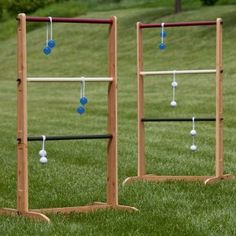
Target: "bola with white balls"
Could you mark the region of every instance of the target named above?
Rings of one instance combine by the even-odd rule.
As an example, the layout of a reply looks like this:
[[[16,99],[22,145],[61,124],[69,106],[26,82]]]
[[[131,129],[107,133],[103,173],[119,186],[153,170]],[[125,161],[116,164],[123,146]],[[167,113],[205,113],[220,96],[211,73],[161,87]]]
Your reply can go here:
[[[190,150],[194,152],[195,151],[197,150],[197,146],[195,144],[195,137],[197,134],[196,130],[195,129],[195,119],[196,118],[192,117],[192,131],[191,129],[190,134],[192,137],[192,145],[190,146]]]
[[[40,160],[39,160],[41,164],[46,164],[48,160],[47,159],[47,153],[45,149],[45,145],[46,137],[45,135],[42,135],[42,148],[39,152]]]
[[[172,100],[170,104],[170,106],[174,108],[175,107],[177,106],[177,103],[175,98],[176,96],[175,97],[176,93],[176,89],[178,85],[178,83],[176,81],[175,77],[176,71],[173,71],[173,80],[171,84],[172,88]]]

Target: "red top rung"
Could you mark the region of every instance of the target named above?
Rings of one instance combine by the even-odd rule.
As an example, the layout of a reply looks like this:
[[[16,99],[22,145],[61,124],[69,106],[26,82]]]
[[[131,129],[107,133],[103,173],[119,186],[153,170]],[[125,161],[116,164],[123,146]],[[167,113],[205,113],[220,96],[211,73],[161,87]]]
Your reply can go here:
[[[113,20],[111,19],[102,19],[84,18],[70,18],[56,17],[52,17],[52,22],[63,23],[80,23],[97,24],[112,24],[113,22]],[[26,21],[29,22],[50,22],[50,21],[49,17],[42,17],[26,16]]]
[[[216,21],[197,21],[193,22],[174,22],[170,23],[172,22],[166,23],[164,21],[164,27],[177,27],[194,26],[203,26],[216,25]],[[146,24],[144,23],[140,23],[140,28],[158,28],[162,27],[162,23],[152,23]]]

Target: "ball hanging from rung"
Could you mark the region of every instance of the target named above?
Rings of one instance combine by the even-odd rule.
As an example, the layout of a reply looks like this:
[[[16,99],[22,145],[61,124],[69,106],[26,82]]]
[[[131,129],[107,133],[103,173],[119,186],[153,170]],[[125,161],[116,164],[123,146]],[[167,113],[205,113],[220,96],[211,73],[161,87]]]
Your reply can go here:
[[[52,39],[51,38],[48,42],[48,47],[53,48],[57,45],[56,44],[54,40]]]
[[[49,55],[51,52],[51,48],[47,46],[45,47],[44,47],[43,51],[45,55]]]
[[[164,38],[167,37],[167,32],[165,31],[161,31],[160,33],[160,37]]]
[[[82,106],[80,106],[77,108],[77,112],[81,115],[85,113],[85,108]]]
[[[47,155],[47,154],[46,150],[43,150],[43,149],[39,151],[39,156],[42,157],[46,157]]]
[[[86,97],[82,97],[81,99],[80,97],[80,102],[83,106],[84,105],[88,103],[88,99]]]
[[[48,161],[46,156],[42,156],[40,159],[40,163],[42,164],[46,164],[47,162]]]
[[[192,151],[196,151],[197,149],[197,147],[194,143],[193,146],[192,144],[190,148],[191,150]]]
[[[172,100],[170,104],[172,107],[176,107],[177,106],[177,102],[173,100],[173,102]]]
[[[164,50],[166,47],[167,46],[163,43],[160,43],[159,48],[160,50]]]
[[[175,81],[173,81],[171,85],[172,85],[173,88],[176,88],[178,85],[179,84]]]
[[[193,128],[190,132],[191,137],[192,136],[196,136],[197,134],[196,130],[194,129]]]

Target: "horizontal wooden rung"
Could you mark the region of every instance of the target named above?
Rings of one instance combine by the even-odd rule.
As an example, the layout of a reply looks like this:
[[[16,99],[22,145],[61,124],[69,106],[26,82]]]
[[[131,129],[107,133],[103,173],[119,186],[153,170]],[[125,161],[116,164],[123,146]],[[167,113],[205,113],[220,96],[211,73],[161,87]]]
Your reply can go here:
[[[26,79],[28,80],[26,81],[31,82],[84,82],[82,81],[89,82],[109,82],[113,81],[113,78],[111,77],[30,77]]]
[[[193,120],[193,118],[142,118],[141,121],[144,122],[192,122]],[[199,121],[206,121],[204,122],[211,121],[216,121],[216,118],[212,117],[213,118],[196,118],[195,116],[194,121],[198,122]],[[220,119],[223,120],[223,118]]]
[[[48,141],[65,140],[74,140],[91,139],[111,139],[112,137],[112,135],[110,134],[95,134],[91,135],[78,135],[56,136],[44,136],[47,138],[44,140]],[[35,136],[33,137],[31,136],[26,140],[31,141],[43,141],[43,136]],[[19,139],[18,141],[20,141]]]
[[[195,26],[203,26],[216,25],[216,21],[215,20],[213,21],[201,21],[185,22],[164,22],[164,28],[165,27],[178,27]],[[142,28],[161,28],[163,23],[140,23],[139,27]],[[222,24],[222,21],[221,22]]]
[[[216,69],[200,69],[198,70],[178,70],[162,71],[142,71],[141,70],[140,75],[147,76],[161,75],[165,75],[182,74],[212,74],[216,73]]]
[[[113,20],[111,19],[107,19],[89,18],[73,18],[57,17],[53,17],[51,18],[53,23],[79,23],[96,24],[112,24],[113,22]],[[50,21],[49,17],[40,17],[30,16],[26,16],[26,21],[29,22],[50,22]],[[18,18],[17,19],[18,21]]]

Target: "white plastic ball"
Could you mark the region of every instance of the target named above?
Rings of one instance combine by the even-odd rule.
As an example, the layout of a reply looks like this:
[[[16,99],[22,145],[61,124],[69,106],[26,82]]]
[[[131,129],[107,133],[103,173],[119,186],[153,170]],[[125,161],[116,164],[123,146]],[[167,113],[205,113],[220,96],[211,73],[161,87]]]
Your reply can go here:
[[[172,100],[174,101],[171,101],[170,105],[173,107],[176,107],[177,105],[176,101]]]
[[[42,157],[46,157],[47,156],[47,152],[46,151],[42,149],[42,150],[39,151],[39,156]]]
[[[171,85],[172,85],[173,88],[176,88],[178,85],[179,84],[175,81],[173,81]]]
[[[192,137],[193,136],[196,136],[197,134],[196,130],[194,129],[192,129],[190,133]]]
[[[40,158],[40,163],[42,164],[46,164],[47,162],[47,158],[44,156]]]
[[[193,146],[192,144],[190,148],[192,151],[196,151],[197,150],[197,146],[193,144]]]

